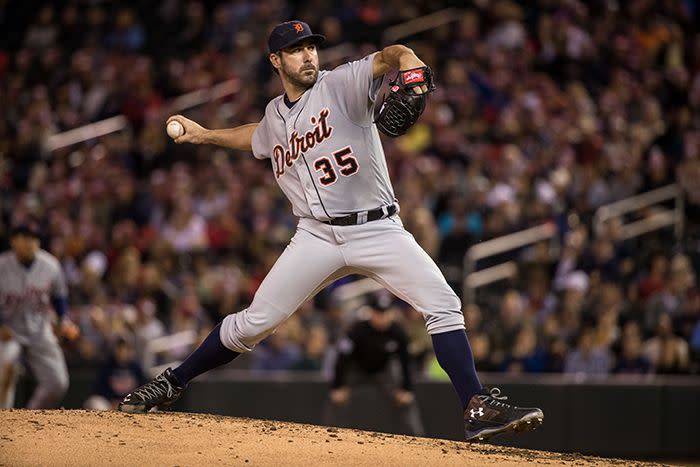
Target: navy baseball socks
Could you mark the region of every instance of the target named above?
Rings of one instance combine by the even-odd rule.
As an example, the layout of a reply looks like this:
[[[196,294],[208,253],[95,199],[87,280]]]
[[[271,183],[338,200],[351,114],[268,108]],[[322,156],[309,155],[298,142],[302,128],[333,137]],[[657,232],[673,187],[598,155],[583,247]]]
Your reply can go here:
[[[537,408],[520,408],[504,402],[508,397],[502,396],[499,388],[486,389],[482,387],[476,372],[472,352],[464,329],[432,335],[433,346],[437,360],[449,376],[464,408],[465,435],[467,441],[484,441],[495,435],[508,432],[531,430],[543,422],[543,412]],[[144,413],[154,408],[170,405],[177,400],[190,380],[207,371],[230,362],[240,354],[225,347],[220,340],[220,324],[218,324],[199,347],[179,366],[174,371],[169,368],[150,382],[138,388],[126,396],[119,406],[120,411],[132,413]]]
[[[478,393],[483,389],[476,372],[473,355],[466,334],[465,330],[456,330],[448,332],[431,335],[435,355],[438,362],[448,375],[462,403],[463,408],[466,408],[472,396]]]
[[[482,387],[477,375],[472,352],[464,329],[431,335],[436,358],[438,362],[448,375],[462,403],[464,411],[465,435],[467,441],[485,441],[495,435],[503,433],[525,431],[533,429],[540,425],[543,420],[543,412],[538,408],[520,408],[506,403],[507,397],[502,395],[499,388],[486,389]]]
[[[220,338],[221,323],[218,323],[213,329],[201,345],[176,368],[172,372],[175,377],[182,387],[186,386],[193,378],[210,370],[230,362],[241,354],[231,350],[224,346]]]
[[[173,370],[169,368],[150,382],[136,389],[125,397],[119,405],[119,410],[131,413],[145,413],[156,407],[168,406],[177,400],[190,380],[205,372],[230,362],[240,354],[225,347],[222,343],[220,337],[221,324],[218,323],[198,348],[179,366]]]

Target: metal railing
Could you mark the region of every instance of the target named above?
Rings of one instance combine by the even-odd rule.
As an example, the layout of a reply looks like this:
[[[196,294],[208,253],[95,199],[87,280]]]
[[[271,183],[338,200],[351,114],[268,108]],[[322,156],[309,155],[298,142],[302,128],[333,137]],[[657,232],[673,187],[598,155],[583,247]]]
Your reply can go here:
[[[119,115],[69,130],[51,135],[46,138],[43,146],[46,152],[50,152],[124,130],[129,127],[129,120],[123,115]],[[174,98],[167,104],[162,112],[162,116],[180,113],[205,103],[215,101],[236,94],[240,89],[240,80],[232,79],[214,85],[210,87],[189,92]],[[352,54],[354,47],[349,43],[343,43],[325,50],[322,56],[321,65],[345,58]]]
[[[634,196],[600,207],[595,213],[593,222],[596,233],[602,232],[606,222],[614,217],[624,219],[625,214],[635,213],[667,201],[673,200],[675,205],[673,210],[661,207],[657,207],[656,211],[639,220],[622,224],[622,239],[634,238],[646,233],[673,225],[677,241],[682,238],[685,219],[684,214],[684,203],[683,192],[677,184],[672,184]]]
[[[460,19],[459,10],[455,8],[447,8],[442,10],[387,28],[383,34],[381,39],[383,44],[387,45],[403,38],[411,36],[418,33],[430,30]]]
[[[610,219],[619,218],[623,220],[626,214],[638,213],[648,208],[655,207],[654,211],[637,220],[623,223],[621,227],[621,239],[625,240],[637,237],[654,231],[673,226],[676,239],[681,240],[685,221],[683,192],[675,183],[667,186],[634,196],[602,206],[595,212],[593,220],[594,231],[599,234]],[[474,300],[476,289],[498,281],[515,277],[518,272],[516,261],[508,261],[476,271],[477,261],[546,240],[552,240],[552,247],[560,248],[556,229],[552,223],[543,225],[481,243],[470,248],[465,255],[463,277],[463,298],[468,303]],[[670,200],[674,200],[674,210],[657,205]]]
[[[44,149],[49,152],[127,129],[129,128],[129,120],[123,115],[112,117],[59,133],[48,136],[44,142]],[[209,88],[197,90],[184,94],[173,99],[165,106],[162,112],[163,119],[166,115],[179,113],[202,104],[220,99],[237,93],[241,87],[238,79],[232,79],[217,84]]]
[[[466,303],[473,303],[476,289],[497,281],[515,277],[518,271],[517,262],[510,260],[476,271],[478,261],[504,253],[516,250],[544,241],[552,241],[550,248],[557,251],[560,246],[557,237],[557,229],[554,223],[547,223],[525,230],[499,237],[480,243],[469,248],[465,254],[463,262],[463,298]]]

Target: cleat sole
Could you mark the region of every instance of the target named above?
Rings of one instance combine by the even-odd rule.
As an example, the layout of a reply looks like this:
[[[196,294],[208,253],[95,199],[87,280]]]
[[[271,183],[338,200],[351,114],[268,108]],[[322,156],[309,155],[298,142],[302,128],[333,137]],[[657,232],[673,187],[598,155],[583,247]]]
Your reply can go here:
[[[519,419],[512,422],[507,425],[496,428],[488,429],[483,430],[477,434],[471,436],[467,436],[466,441],[471,442],[484,442],[496,435],[512,432],[523,432],[533,430],[542,424],[544,416],[540,410],[526,415]]]
[[[145,405],[129,404],[119,404],[118,410],[125,413],[135,414],[144,413],[148,412]]]

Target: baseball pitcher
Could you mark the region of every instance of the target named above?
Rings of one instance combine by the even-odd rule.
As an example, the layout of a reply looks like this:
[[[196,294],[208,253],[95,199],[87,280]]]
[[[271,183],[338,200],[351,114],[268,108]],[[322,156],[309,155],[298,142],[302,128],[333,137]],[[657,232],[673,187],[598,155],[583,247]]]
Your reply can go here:
[[[128,395],[121,403],[120,411],[142,412],[174,402],[191,379],[246,352],[271,333],[305,301],[328,284],[350,273],[370,276],[424,315],[437,359],[448,374],[462,403],[467,440],[483,440],[498,433],[531,429],[543,421],[541,409],[516,407],[506,403],[497,388],[486,390],[480,384],[465,331],[461,304],[436,265],[402,226],[379,134],[380,130],[390,136],[402,135],[419,117],[434,86],[430,68],[405,46],[393,45],[330,71],[320,70],[317,45],[325,39],[300,20],[278,24],[268,37],[269,59],[286,92],[268,103],[262,121],[230,129],[208,130],[179,114],[167,120],[180,122],[185,132],[174,139],[178,143],[211,144],[239,150],[251,150],[256,158],[269,161],[276,180],[299,219],[296,233],[260,286],[249,308],[226,317],[179,367],[170,369]],[[399,72],[375,118],[375,108],[383,76],[394,69]]]

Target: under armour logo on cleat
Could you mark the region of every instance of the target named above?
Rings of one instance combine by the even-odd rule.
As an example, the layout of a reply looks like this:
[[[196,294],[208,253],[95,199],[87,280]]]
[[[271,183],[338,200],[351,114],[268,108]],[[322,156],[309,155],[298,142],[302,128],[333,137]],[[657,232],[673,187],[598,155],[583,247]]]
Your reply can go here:
[[[483,407],[479,407],[478,410],[470,409],[470,418],[475,419],[477,415],[480,417],[484,415]]]

